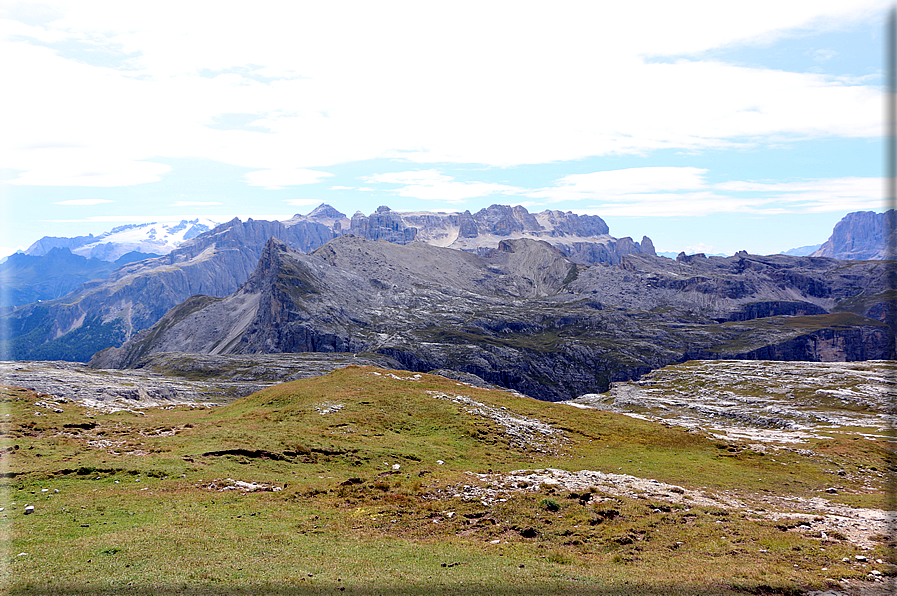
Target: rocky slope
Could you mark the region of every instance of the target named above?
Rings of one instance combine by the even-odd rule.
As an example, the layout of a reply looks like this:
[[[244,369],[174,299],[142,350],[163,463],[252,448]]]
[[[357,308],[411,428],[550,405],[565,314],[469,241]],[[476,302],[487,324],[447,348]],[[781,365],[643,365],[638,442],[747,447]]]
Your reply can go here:
[[[697,429],[704,429],[721,438],[742,439],[763,443],[776,442],[795,443],[836,433],[862,431],[867,438],[885,439],[892,422],[888,415],[895,388],[895,363],[886,361],[815,363],[761,361],[694,361],[653,371],[637,381],[614,383],[607,393],[584,395],[572,400],[572,404],[608,410]]]
[[[896,213],[892,210],[884,213],[869,212],[858,212],[850,213],[835,225],[831,236],[812,256],[828,257],[847,260],[880,259],[886,258],[886,246],[889,235],[893,236],[895,228],[893,221]]]
[[[559,400],[606,389],[611,381],[631,379],[660,366],[692,358],[720,358],[804,360],[857,360],[890,357],[884,314],[884,264],[786,256],[682,257],[676,261],[650,255],[625,255],[619,265],[578,265],[549,243],[527,239],[507,240],[483,256],[416,243],[402,245],[343,235],[310,254],[298,253],[279,240],[270,240],[248,282],[225,299],[195,297],[167,313],[164,319],[120,348],[99,353],[91,363],[100,367],[136,366],[148,355],[161,352],[236,354],[295,352],[346,352],[387,356],[411,371],[446,369],[475,374],[488,382],[543,399]]]

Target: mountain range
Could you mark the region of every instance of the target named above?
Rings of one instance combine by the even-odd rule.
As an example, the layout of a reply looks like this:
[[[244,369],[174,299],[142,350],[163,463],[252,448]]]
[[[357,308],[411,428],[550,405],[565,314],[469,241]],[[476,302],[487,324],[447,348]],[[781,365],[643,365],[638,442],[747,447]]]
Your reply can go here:
[[[470,251],[487,251],[506,238],[543,238],[570,252],[570,258],[581,263],[619,263],[622,255],[645,252],[653,255],[653,245],[647,237],[640,242],[608,236],[608,227],[600,217],[548,211],[533,215],[521,207],[494,205],[473,214],[403,214],[382,206],[369,217],[357,213],[351,220],[328,205],[322,205],[307,215],[298,215],[284,222],[235,219],[187,240],[162,257],[141,261],[118,269],[106,279],[88,282],[66,295],[52,300],[19,306],[3,313],[10,335],[8,359],[53,359],[86,361],[97,350],[122,343],[134,333],[155,323],[168,309],[195,294],[223,297],[245,282],[256,265],[267,240],[275,236],[301,252],[308,252],[343,234],[404,243],[427,238],[440,244],[461,246]],[[48,245],[48,238],[35,244]]]
[[[548,243],[527,238],[502,240],[497,248],[482,255],[415,242],[403,245],[344,235],[305,255],[276,239],[269,240],[249,280],[228,297],[195,296],[169,311],[154,327],[134,335],[124,346],[97,353],[90,365],[103,368],[134,367],[155,354],[171,352],[222,354],[337,352],[391,357],[404,369],[421,372],[444,369],[473,374],[491,383],[552,401],[607,389],[611,381],[626,380],[670,363],[696,359],[862,360],[892,357],[885,320],[887,293],[883,261],[854,262],[781,256],[761,257],[740,253],[732,258],[683,256],[675,261],[647,254],[626,254],[619,264],[579,265]]]
[[[634,378],[650,369],[691,358],[767,358],[791,360],[856,360],[893,357],[887,342],[887,292],[883,263],[776,255],[765,257],[740,252],[731,258],[680,254],[676,260],[656,256],[651,239],[613,238],[601,217],[552,211],[530,214],[525,208],[495,205],[475,213],[396,212],[386,207],[350,218],[323,204],[312,212],[283,222],[236,219],[188,239],[165,255],[122,265],[105,278],[88,282],[62,297],[2,310],[10,339],[4,359],[79,360],[93,359],[94,366],[135,366],[159,353],[175,351],[217,354],[276,353],[309,351],[369,354],[415,371],[455,370],[544,399],[557,400],[604,389],[612,381]]]

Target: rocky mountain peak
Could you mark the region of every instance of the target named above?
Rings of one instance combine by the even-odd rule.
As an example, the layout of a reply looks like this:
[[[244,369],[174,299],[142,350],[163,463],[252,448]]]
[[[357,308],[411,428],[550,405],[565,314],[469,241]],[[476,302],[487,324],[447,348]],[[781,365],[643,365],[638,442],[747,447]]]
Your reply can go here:
[[[475,217],[485,229],[483,231],[500,236],[509,236],[514,233],[533,232],[538,232],[543,229],[534,216],[521,206],[513,206],[493,204],[487,208],[481,209]]]
[[[341,219],[347,216],[328,204],[323,203],[311,211],[307,217],[311,219],[324,218],[337,219]]]
[[[846,260],[877,260],[886,258],[886,245],[889,233],[894,234],[894,223],[887,220],[895,218],[895,211],[891,210],[884,213],[879,213],[868,211],[849,213],[836,224],[829,239],[816,251],[810,256],[819,257],[827,257]]]

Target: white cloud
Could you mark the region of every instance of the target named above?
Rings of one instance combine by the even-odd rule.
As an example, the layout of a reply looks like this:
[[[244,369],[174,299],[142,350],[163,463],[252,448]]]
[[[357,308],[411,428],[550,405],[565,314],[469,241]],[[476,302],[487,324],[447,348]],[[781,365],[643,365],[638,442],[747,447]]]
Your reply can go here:
[[[394,191],[398,196],[413,198],[430,201],[441,201],[449,203],[460,203],[471,198],[488,196],[494,194],[519,194],[523,189],[502,184],[479,182],[458,182],[451,177],[432,170],[408,171],[373,175],[364,179],[368,182],[399,185],[398,189]]]
[[[825,62],[833,58],[839,54],[837,51],[829,49],[818,49],[813,52],[813,59],[818,62]]]
[[[58,186],[107,187],[126,186],[157,181],[171,169],[169,165],[148,161],[132,160],[103,152],[61,147],[37,147],[12,151],[4,151],[0,148],[0,156],[6,156],[6,165],[11,169],[20,171],[17,177],[4,181],[8,184],[28,186]]]
[[[168,168],[149,159],[197,157],[253,169],[246,182],[274,189],[320,181],[306,171],[335,164],[390,157],[425,163],[458,162],[509,166],[667,148],[694,150],[785,138],[868,137],[880,136],[881,94],[873,83],[807,73],[744,67],[698,59],[652,64],[650,58],[690,55],[733,44],[768,42],[785,36],[831,30],[878,18],[890,5],[880,0],[785,2],[769,0],[747,4],[722,2],[569,3],[547,8],[515,3],[457,3],[449,11],[427,2],[357,3],[349,11],[340,3],[268,3],[243,9],[222,10],[214,3],[135,3],[46,2],[57,14],[51,19],[27,20],[7,11],[0,16],[0,54],[17,58],[0,62],[0,81],[17,92],[4,95],[4,111],[17,117],[5,121],[0,163],[22,172],[14,184],[109,186],[155,181]],[[253,130],[217,130],[207,126],[226,114],[258,114]],[[31,144],[71,148],[21,150]]]
[[[844,177],[840,178],[783,182],[742,182],[736,181],[717,184],[713,187],[721,191],[754,193],[772,200],[785,204],[790,211],[819,213],[826,212],[849,211],[880,208],[883,202],[885,183],[885,179],[869,177]]]
[[[336,185],[338,186],[332,186],[331,185],[330,190],[355,190],[355,187]]]
[[[694,167],[642,167],[569,175],[558,180],[553,187],[541,189],[525,194],[530,197],[547,199],[551,202],[594,199],[600,197],[606,200],[627,200],[634,195],[646,193],[691,190],[707,188],[707,184],[704,177],[708,170]]]
[[[115,201],[100,199],[73,199],[71,200],[66,200],[53,203],[59,205],[78,206],[88,206],[107,203],[111,203]]]
[[[645,167],[572,175],[559,179],[554,186],[528,191],[524,195],[550,203],[566,201],[589,201],[589,205],[575,209],[580,212],[605,216],[699,216],[714,213],[740,213],[763,214],[835,212],[880,208],[882,200],[883,181],[879,178],[850,177],[784,182],[731,181],[713,184],[706,180],[707,170],[693,167]]]
[[[221,205],[221,202],[207,201],[176,201],[169,206],[176,207],[201,206],[212,206]]]
[[[709,254],[720,252],[716,247],[712,245],[708,245],[702,242],[696,244],[684,247],[684,251],[688,254],[702,253]]]
[[[259,186],[271,189],[281,189],[287,186],[291,186],[317,183],[323,178],[333,176],[329,173],[302,168],[277,168],[250,172],[244,176],[250,186]]]
[[[21,246],[15,248],[4,246],[0,246],[0,258],[10,256],[14,254],[20,250],[24,251],[27,247]]]

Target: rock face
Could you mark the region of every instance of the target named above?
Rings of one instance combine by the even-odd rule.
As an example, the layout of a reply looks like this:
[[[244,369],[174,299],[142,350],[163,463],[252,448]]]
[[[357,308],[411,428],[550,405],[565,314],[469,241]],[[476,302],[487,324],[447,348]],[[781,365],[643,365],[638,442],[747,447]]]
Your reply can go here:
[[[417,228],[407,226],[400,214],[385,206],[380,206],[371,216],[364,216],[361,212],[357,212],[352,218],[349,232],[356,235],[373,240],[382,240],[399,244],[407,244],[415,240],[417,233]]]
[[[481,255],[414,242],[404,245],[342,235],[310,254],[301,254],[275,238],[268,242],[249,281],[225,299],[195,297],[168,312],[157,325],[136,335],[126,345],[96,354],[93,366],[135,367],[147,356],[164,352],[231,354],[309,352],[344,352],[390,358],[406,369],[422,372],[443,369],[472,374],[491,383],[544,399],[557,400],[606,389],[610,382],[635,378],[651,369],[692,358],[847,360],[892,357],[886,324],[875,318],[885,300],[884,263],[776,256],[697,257],[677,262],[647,254],[624,254],[619,265],[579,265],[546,241],[508,239]]]
[[[895,214],[894,209],[884,213],[868,212],[858,212],[850,213],[835,225],[831,237],[811,256],[817,256],[848,260],[886,259],[886,244],[889,234],[893,234],[895,229],[893,221]]]

